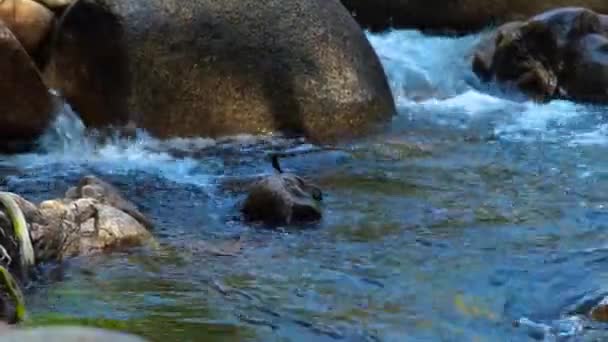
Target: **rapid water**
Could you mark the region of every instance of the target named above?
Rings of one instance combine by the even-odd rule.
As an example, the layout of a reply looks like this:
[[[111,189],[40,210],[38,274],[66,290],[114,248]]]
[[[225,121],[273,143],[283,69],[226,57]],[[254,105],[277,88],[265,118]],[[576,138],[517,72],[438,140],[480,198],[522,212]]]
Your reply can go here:
[[[253,176],[273,172],[264,155],[269,151],[308,147],[305,141],[285,139],[278,136],[156,140],[141,132],[134,138],[100,139],[87,132],[68,106],[43,141],[44,151],[0,158],[0,177],[3,187],[36,201],[59,196],[83,175],[93,173],[114,183],[158,224],[155,232],[162,250],[134,250],[91,258],[75,259],[62,266],[47,265],[47,276],[27,292],[31,325],[75,322],[133,331],[156,341],[478,341],[588,341],[608,338],[608,327],[585,319],[586,310],[608,293],[608,209],[608,123],[604,115],[608,107],[582,105],[564,101],[537,104],[524,100],[521,96],[479,83],[470,70],[468,55],[479,37],[443,38],[424,36],[414,30],[368,35],[385,68],[400,111],[389,132],[343,147],[343,151],[309,155],[285,160],[285,167],[317,182],[325,191],[325,218],[320,225],[303,230],[268,231],[245,226],[238,220],[238,202],[244,198],[244,183]],[[232,245],[240,236],[241,252],[229,257],[210,254],[208,246]]]

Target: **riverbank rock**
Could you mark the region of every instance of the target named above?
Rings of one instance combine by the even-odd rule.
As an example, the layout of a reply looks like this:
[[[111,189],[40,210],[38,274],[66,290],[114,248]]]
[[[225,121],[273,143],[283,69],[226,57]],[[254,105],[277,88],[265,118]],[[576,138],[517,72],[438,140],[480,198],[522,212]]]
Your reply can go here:
[[[28,329],[13,329],[0,333],[0,342],[91,342],[104,342],[108,341],[117,342],[145,342],[145,339],[132,335],[95,328],[75,327],[63,326],[65,327],[44,327]]]
[[[244,216],[247,221],[256,222],[260,222],[271,225],[295,224],[300,223],[314,222],[320,220],[322,216],[321,206],[322,194],[321,190],[313,184],[293,174],[284,173],[268,176],[258,181],[251,186],[247,197],[243,205],[242,210]]]
[[[483,40],[476,49],[473,59],[473,70],[485,81],[495,80],[507,85],[512,85],[535,99],[542,101],[557,98],[564,98],[581,101],[608,102],[608,16],[598,14],[587,9],[579,8],[562,8],[538,15],[525,22],[517,22],[504,25],[493,34]]]
[[[143,245],[152,238],[150,232],[135,219],[123,211],[90,198],[84,198],[69,202],[53,200],[42,202],[39,208],[43,220],[40,225],[34,224],[32,228],[32,237],[41,260],[62,260],[73,257],[91,255],[122,247]]]
[[[71,257],[92,255],[123,247],[142,245],[153,241],[152,235],[145,225],[131,214],[143,216],[132,203],[125,200],[114,187],[92,176],[88,176],[83,178],[77,187],[71,188],[65,198],[44,201],[37,206],[14,194],[14,197],[22,211],[29,226],[37,262],[54,261],[60,261]],[[0,217],[0,225],[7,222]],[[143,222],[150,222],[144,218]]]
[[[267,0],[262,5],[257,0],[211,0],[193,1],[165,0],[80,0],[66,10],[59,23],[56,38],[52,44],[51,60],[45,72],[47,82],[62,93],[89,126],[120,125],[131,119],[139,126],[159,137],[186,136],[217,136],[244,133],[261,133],[278,131],[324,141],[360,135],[389,120],[395,112],[395,105],[384,73],[378,58],[361,30],[338,0]]]
[[[341,0],[345,6],[362,26],[377,31],[392,27],[397,28],[409,28],[433,31],[443,33],[468,33],[478,31],[490,25],[499,25],[510,21],[523,20],[540,13],[561,7],[570,6],[585,7],[600,13],[608,14],[608,2],[603,0],[488,0],[484,1],[472,0]]]
[[[3,97],[0,106],[0,151],[3,152],[23,149],[27,145],[31,143],[42,134],[52,120],[54,105],[51,95],[42,80],[38,70],[28,54],[8,27],[4,26],[0,20],[0,93]]]
[[[0,19],[14,34],[29,54],[35,54],[44,39],[48,38],[53,26],[54,16],[50,9],[33,0],[4,0],[0,2]]]
[[[74,200],[85,198],[91,198],[96,200],[103,204],[119,209],[132,217],[147,228],[152,229],[153,225],[138,209],[136,205],[126,199],[121,195],[120,191],[110,184],[94,176],[90,175],[82,178],[78,185],[69,189],[65,195],[65,199]]]

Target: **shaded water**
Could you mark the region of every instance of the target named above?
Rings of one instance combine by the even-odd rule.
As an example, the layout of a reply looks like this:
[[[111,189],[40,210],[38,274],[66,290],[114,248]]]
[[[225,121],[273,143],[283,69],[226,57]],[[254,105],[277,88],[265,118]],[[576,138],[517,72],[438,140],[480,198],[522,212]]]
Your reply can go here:
[[[141,133],[136,139],[94,143],[68,112],[45,144],[49,151],[2,158],[3,187],[36,201],[60,195],[83,174],[95,173],[117,185],[157,223],[156,235],[162,246],[159,250],[138,249],[110,255],[72,260],[62,267],[46,266],[46,277],[27,292],[31,324],[82,323],[133,331],[156,341],[526,341],[532,339],[551,341],[608,339],[608,328],[577,315],[608,292],[608,193],[608,126],[604,117],[607,108],[557,101],[539,106],[495,89],[484,89],[469,71],[467,55],[478,36],[454,39],[425,37],[414,31],[398,31],[369,37],[383,62],[401,111],[390,131],[330,153],[312,154],[285,160],[285,167],[318,182],[325,191],[325,219],[317,226],[301,230],[272,231],[250,227],[239,222],[237,207],[244,194],[238,180],[273,172],[264,158],[267,151],[306,147],[306,142],[272,137],[236,137],[219,140],[204,139],[157,141]],[[207,247],[231,244],[240,236],[241,250],[234,256],[216,256]],[[515,328],[514,320],[529,324]]]

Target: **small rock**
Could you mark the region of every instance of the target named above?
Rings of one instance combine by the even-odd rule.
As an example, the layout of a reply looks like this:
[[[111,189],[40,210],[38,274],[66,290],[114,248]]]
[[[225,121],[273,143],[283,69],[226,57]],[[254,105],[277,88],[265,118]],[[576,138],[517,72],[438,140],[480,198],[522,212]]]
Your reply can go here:
[[[242,211],[247,221],[256,221],[274,225],[311,222],[320,220],[322,216],[320,205],[322,198],[322,192],[318,187],[303,179],[293,174],[284,173],[269,176],[253,184],[250,189],[249,194],[243,206]]]
[[[65,194],[66,198],[73,200],[81,198],[93,198],[104,204],[112,206],[125,212],[137,220],[148,229],[151,229],[153,225],[138,209],[133,203],[125,199],[120,193],[120,191],[110,184],[94,176],[90,175],[82,178],[82,179],[77,186],[69,189]]]

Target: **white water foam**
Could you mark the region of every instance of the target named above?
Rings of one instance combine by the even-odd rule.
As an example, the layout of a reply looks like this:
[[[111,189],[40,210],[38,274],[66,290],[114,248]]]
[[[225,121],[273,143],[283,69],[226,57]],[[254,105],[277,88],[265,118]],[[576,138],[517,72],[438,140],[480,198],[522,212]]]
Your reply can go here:
[[[36,175],[42,179],[49,176],[46,172],[52,172],[53,176],[57,176],[58,169],[47,167],[53,165],[61,165],[60,169],[66,173],[93,168],[108,170],[108,173],[123,174],[138,170],[149,172],[160,175],[172,181],[203,186],[209,185],[209,175],[204,172],[199,161],[189,158],[176,158],[166,151],[171,148],[201,149],[215,144],[215,140],[207,139],[178,139],[166,141],[162,141],[152,138],[143,131],[138,132],[135,138],[121,138],[115,137],[105,142],[101,143],[86,131],[82,122],[69,106],[65,105],[63,109],[57,116],[55,121],[40,140],[40,151],[9,156],[4,156],[0,160],[0,164],[9,165],[25,171],[34,169]]]
[[[455,38],[426,36],[417,31],[405,30],[394,30],[380,34],[368,33],[368,37],[380,58],[392,88],[400,113],[411,118],[421,117],[431,118],[441,125],[448,124],[461,126],[482,119],[491,119],[495,136],[503,139],[521,141],[562,141],[574,144],[608,144],[608,137],[606,128],[596,121],[597,109],[592,106],[557,100],[541,104],[530,101],[522,101],[520,95],[500,92],[495,85],[482,85],[471,70],[470,57],[475,46],[479,41],[482,35],[473,35]]]

